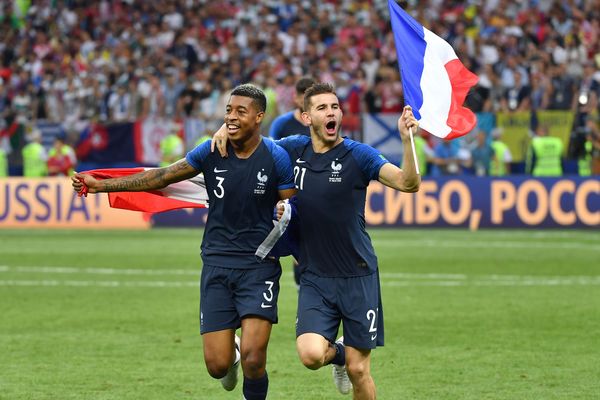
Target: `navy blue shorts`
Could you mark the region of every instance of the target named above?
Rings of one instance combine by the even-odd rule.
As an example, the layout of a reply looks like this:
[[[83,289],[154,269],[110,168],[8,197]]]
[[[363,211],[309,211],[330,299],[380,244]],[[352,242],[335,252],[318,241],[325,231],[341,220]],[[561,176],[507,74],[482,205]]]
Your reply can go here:
[[[200,334],[227,329],[238,329],[241,325],[241,318],[251,315],[260,317],[277,324],[277,301],[280,289],[279,282],[282,271],[278,262],[270,266],[251,269],[240,269],[224,268],[204,265],[202,269],[200,291]]]
[[[321,335],[331,342],[335,342],[341,321],[343,326],[344,343],[358,349],[370,349],[384,345],[383,312],[378,272],[366,276],[343,278],[320,277],[309,271],[304,271],[301,277],[298,305],[296,336],[306,333],[316,333]]]

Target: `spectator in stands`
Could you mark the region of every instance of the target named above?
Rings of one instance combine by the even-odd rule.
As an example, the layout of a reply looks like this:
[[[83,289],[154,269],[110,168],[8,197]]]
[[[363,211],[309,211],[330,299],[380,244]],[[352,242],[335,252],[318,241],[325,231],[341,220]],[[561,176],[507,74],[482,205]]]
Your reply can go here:
[[[593,149],[592,136],[590,131],[585,138],[578,161],[578,170],[579,176],[591,176],[592,158],[592,151]]]
[[[186,118],[197,116],[199,112],[200,91],[203,86],[198,82],[193,83],[189,81],[188,83],[181,93],[178,100],[178,109],[180,110],[178,114]]]
[[[145,80],[140,93],[142,97],[142,117],[161,117],[164,115],[165,107],[165,99],[158,72],[149,71],[146,72]]]
[[[504,90],[500,82],[500,78],[495,71],[492,66],[488,64],[484,68],[483,74],[480,75],[480,81],[479,85],[488,89],[486,93],[483,94],[485,101],[482,109],[487,112],[497,112],[501,110],[504,93]]]
[[[469,151],[460,147],[460,144],[456,141],[446,140],[442,140],[439,144],[434,147],[434,156],[431,161],[432,165],[431,174],[432,176],[455,175],[462,174],[465,168],[471,167],[471,160]]]
[[[490,167],[490,176],[504,176],[510,174],[511,170],[512,155],[508,147],[502,140],[502,130],[496,127],[492,132],[492,142],[491,147],[493,151]]]
[[[535,136],[532,140],[527,156],[527,164],[526,171],[536,177],[554,177],[562,175],[562,160],[563,144],[560,138],[549,136],[549,128],[544,125],[539,125],[536,130]]]
[[[179,135],[175,132],[172,131],[162,139],[160,143],[161,157],[160,167],[166,167],[183,158],[185,154],[185,146],[183,141]]]
[[[598,98],[600,94],[600,83],[595,76],[596,71],[594,62],[590,61],[585,63],[582,75],[578,82],[577,89],[576,99],[573,110],[579,114],[580,114],[580,118],[585,119],[595,111],[598,109]]]
[[[385,84],[382,78],[376,75],[374,86],[370,87],[367,91],[364,96],[364,104],[363,108],[367,113],[373,114],[382,112],[383,90]]]
[[[549,98],[550,89],[548,79],[545,75],[540,72],[536,72],[531,75],[531,89],[529,95],[529,104],[532,111],[543,110],[547,109]]]
[[[377,49],[373,48],[366,48],[364,51],[362,60],[361,65],[362,70],[365,72],[366,78],[366,82],[368,87],[372,87],[375,83],[376,74],[380,67],[380,60],[376,57],[376,53]]]
[[[214,132],[218,129],[222,122],[222,113],[225,108],[218,108],[221,106],[220,91],[218,85],[213,85],[213,82],[205,82],[202,91],[200,92],[199,113],[200,118],[205,121],[207,128]]]
[[[295,109],[279,116],[272,123],[269,132],[270,137],[276,140],[292,135],[299,134],[309,136],[310,134],[310,128],[304,124],[301,117],[303,111],[304,97],[304,92],[315,83],[315,79],[308,77],[303,77],[296,82],[295,87],[295,92],[293,98]]]
[[[341,85],[339,92],[344,100],[344,90],[360,98],[361,112],[397,112],[401,106],[402,93],[397,70],[395,48],[389,25],[386,1],[307,2],[302,0],[269,3],[232,0],[227,2],[185,1],[148,2],[132,0],[121,1],[49,3],[45,2],[23,2],[24,12],[18,17],[10,6],[5,7],[5,21],[0,38],[0,119],[16,114],[19,122],[29,124],[37,118],[65,124],[70,135],[76,135],[89,120],[109,120],[109,97],[125,81],[132,106],[129,119],[154,116],[199,118],[200,99],[193,92],[207,94],[201,89],[188,90],[194,85],[210,81],[220,97],[228,91],[223,82],[255,81],[280,97],[278,114],[293,110],[293,83],[299,76],[308,75]],[[408,11],[454,45],[459,57],[480,76],[480,84],[469,98],[468,105],[476,111],[499,112],[503,96],[508,110],[516,92],[518,110],[574,110],[582,93],[583,76],[598,80],[598,66],[589,63],[600,55],[598,13],[596,2],[500,2],[485,2],[480,4],[428,1],[405,2]],[[358,90],[351,85],[359,68],[365,72],[365,85]],[[175,82],[186,89],[181,91],[167,82],[173,69],[178,71]],[[530,86],[530,96],[523,96],[523,89]],[[352,75],[349,81],[343,73]]]
[[[574,97],[574,82],[572,78],[566,74],[566,64],[559,64],[550,67],[550,76],[551,88],[549,96],[549,100],[548,109],[553,110],[569,110],[572,108],[572,104]]]
[[[0,146],[0,177],[4,177],[8,176],[8,161],[7,152],[3,146]],[[0,144],[2,144],[1,140]]]
[[[529,81],[527,72],[525,68],[521,65],[519,63],[516,56],[508,56],[505,62],[502,61],[499,63],[504,64],[501,70],[500,78],[503,87],[507,89],[514,88],[517,84],[517,79],[516,75],[519,74],[520,75],[520,79],[518,83],[521,85],[527,85]]]
[[[4,127],[3,124],[4,120],[10,112],[10,100],[6,85],[4,84],[4,80],[0,77],[0,129]]]
[[[588,126],[590,131],[588,139],[591,144],[590,157],[591,155],[591,175],[600,175],[600,128],[598,125],[598,120],[590,118],[588,121]]]
[[[177,102],[179,97],[185,86],[183,82],[178,81],[178,70],[173,67],[169,67],[166,73],[166,76],[161,84],[161,89],[164,96],[164,116],[167,118],[173,118],[177,117]]]
[[[194,147],[200,146],[203,143],[212,139],[212,135],[214,132],[214,130],[212,129],[206,129],[204,133],[198,138],[194,144]]]
[[[133,120],[132,116],[133,112],[133,105],[131,101],[131,95],[128,89],[127,84],[123,82],[117,85],[117,90],[110,95],[108,99],[108,117],[111,122],[124,122]]]
[[[65,143],[66,134],[62,133],[56,136],[53,147],[48,151],[48,174],[51,176],[70,176],[74,173],[74,168],[77,162],[74,149],[69,145]]]
[[[491,161],[494,155],[494,152],[488,141],[486,132],[479,130],[476,135],[476,139],[474,145],[471,149],[471,154],[472,166],[476,176],[486,176],[490,174],[490,169]]]
[[[503,111],[508,112],[515,112],[528,111],[530,108],[530,99],[531,89],[528,85],[524,85],[522,81],[522,76],[520,70],[515,70],[513,74],[514,85],[505,90],[504,96],[501,100],[501,106]]]
[[[262,126],[265,131],[268,132],[273,122],[279,115],[277,108],[277,94],[274,89],[276,85],[276,80],[273,76],[265,77],[265,86],[263,90],[265,94],[267,101],[267,108],[263,122]]]
[[[42,139],[42,132],[38,129],[33,129],[28,136],[29,143],[23,147],[22,151],[23,163],[23,177],[42,177],[48,175],[48,167],[47,162],[48,158],[46,150],[41,143]]]
[[[26,82],[23,82],[22,85],[17,88],[17,93],[13,96],[11,104],[12,108],[12,112],[15,114],[17,122],[21,123],[25,123],[31,120],[32,116],[32,100],[30,94],[27,90],[29,87]]]

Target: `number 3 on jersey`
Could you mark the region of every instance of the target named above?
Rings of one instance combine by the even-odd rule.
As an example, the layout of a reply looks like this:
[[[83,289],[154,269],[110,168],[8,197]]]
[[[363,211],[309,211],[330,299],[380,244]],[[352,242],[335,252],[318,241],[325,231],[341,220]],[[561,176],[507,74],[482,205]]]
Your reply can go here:
[[[294,177],[295,185],[296,189],[303,190],[304,179],[306,172],[306,168],[301,168],[295,165],[294,170]],[[299,179],[297,178],[300,177]]]
[[[263,292],[263,297],[266,302],[265,304],[264,300],[261,304],[261,308],[269,308],[273,307],[273,304],[268,304],[273,301],[274,295],[274,294],[272,290],[274,283],[273,281],[264,281],[267,286],[267,290]]]
[[[213,192],[217,198],[223,198],[224,196],[224,188],[222,185],[225,179],[225,178],[218,176],[214,177],[216,178],[218,182],[217,185],[217,189],[213,190]],[[218,188],[218,192],[217,190]]]

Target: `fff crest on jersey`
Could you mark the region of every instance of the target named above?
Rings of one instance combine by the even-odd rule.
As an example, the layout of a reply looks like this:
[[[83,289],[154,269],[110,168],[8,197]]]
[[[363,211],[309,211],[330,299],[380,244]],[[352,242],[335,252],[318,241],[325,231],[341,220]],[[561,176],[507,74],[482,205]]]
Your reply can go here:
[[[332,183],[340,183],[342,180],[340,173],[342,169],[342,165],[337,159],[333,161],[332,160],[331,167],[332,172],[330,177],[329,178],[329,182]]]
[[[256,186],[254,190],[254,194],[258,195],[262,195],[265,193],[266,189],[266,184],[268,180],[268,175],[264,174],[264,169],[263,169],[257,173],[257,182]]]

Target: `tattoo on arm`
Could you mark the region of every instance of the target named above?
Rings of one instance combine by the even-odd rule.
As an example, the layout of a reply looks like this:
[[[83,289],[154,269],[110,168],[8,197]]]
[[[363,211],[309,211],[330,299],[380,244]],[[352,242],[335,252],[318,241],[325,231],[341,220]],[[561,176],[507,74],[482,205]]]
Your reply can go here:
[[[169,184],[181,181],[192,177],[198,174],[198,171],[193,168],[185,159],[183,159],[171,165],[163,168],[154,168],[132,175],[123,177],[104,180],[100,181],[100,191],[108,192],[125,191],[140,191],[158,189],[163,188]]]

